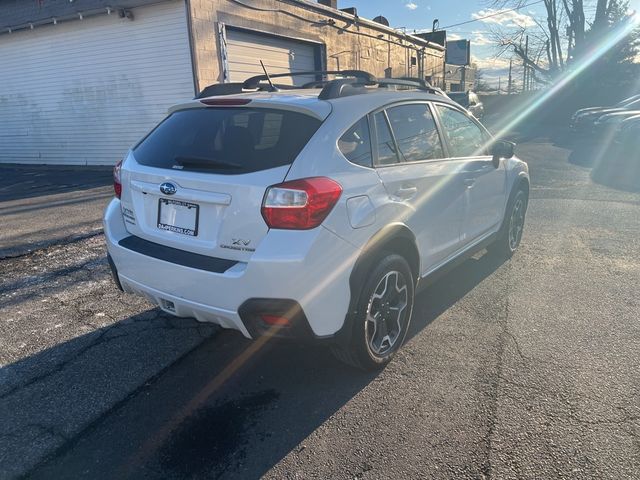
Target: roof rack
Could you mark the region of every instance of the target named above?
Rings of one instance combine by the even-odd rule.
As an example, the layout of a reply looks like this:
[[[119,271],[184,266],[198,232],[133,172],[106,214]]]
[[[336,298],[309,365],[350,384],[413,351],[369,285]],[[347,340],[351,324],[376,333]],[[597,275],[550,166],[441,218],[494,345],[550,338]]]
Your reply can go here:
[[[398,90],[416,89],[434,94],[444,95],[441,90],[433,87],[427,82],[421,79],[409,77],[395,78],[384,78],[378,79],[368,72],[360,70],[327,70],[323,71],[315,71],[293,72],[268,75],[259,75],[251,77],[242,82],[216,84],[208,86],[195,98],[198,99],[213,96],[219,96],[237,94],[252,91],[272,91],[296,89],[322,88],[318,98],[324,100],[365,93],[369,93],[376,90],[367,87],[389,88],[394,87]],[[313,76],[318,78],[328,75],[339,75],[347,78],[340,78],[332,80],[315,80],[298,87],[290,85],[275,85],[260,83],[275,78],[302,76]]]
[[[309,76],[313,75],[317,77],[328,75],[341,75],[347,77],[354,77],[364,81],[365,83],[372,84],[376,82],[376,78],[371,74],[365,71],[357,70],[329,70],[325,71],[315,71],[293,72],[265,75],[259,75],[246,79],[243,83],[243,88],[248,89],[257,88],[259,82],[275,78],[302,76]]]
[[[401,87],[406,87],[403,89],[416,89],[435,94],[442,94],[442,91],[432,86],[427,82],[418,78],[406,77],[402,77],[400,78],[382,78],[377,81],[379,87],[388,87],[392,86]]]

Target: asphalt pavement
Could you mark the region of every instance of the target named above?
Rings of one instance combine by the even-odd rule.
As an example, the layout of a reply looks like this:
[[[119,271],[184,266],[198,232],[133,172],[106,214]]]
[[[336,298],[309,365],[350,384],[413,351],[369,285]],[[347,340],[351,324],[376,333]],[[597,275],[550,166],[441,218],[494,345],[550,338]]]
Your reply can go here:
[[[592,183],[589,168],[570,159],[569,151],[540,139],[521,144],[517,152],[531,167],[532,189],[525,235],[520,251],[506,263],[480,253],[439,280],[417,297],[410,339],[392,363],[382,372],[365,374],[340,364],[323,348],[276,341],[249,342],[236,333],[168,317],[137,298],[117,292],[109,279],[100,235],[1,261],[0,327],[0,477],[55,478],[453,478],[640,478],[640,195]]]
[[[0,188],[0,217],[2,221],[0,232],[0,259],[22,255],[56,244],[63,244],[102,233],[101,214],[113,194],[112,167],[85,167],[38,165],[22,165],[0,164],[0,177],[6,180]]]

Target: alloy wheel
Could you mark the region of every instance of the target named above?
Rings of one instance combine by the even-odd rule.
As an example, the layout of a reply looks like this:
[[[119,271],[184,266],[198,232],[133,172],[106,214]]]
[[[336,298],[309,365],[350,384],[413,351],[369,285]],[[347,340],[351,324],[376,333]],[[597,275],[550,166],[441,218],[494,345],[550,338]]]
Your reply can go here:
[[[387,273],[379,282],[369,300],[366,318],[366,335],[369,348],[374,355],[382,357],[393,351],[401,339],[406,321],[408,301],[408,293],[407,282],[402,273],[394,270]]]
[[[525,203],[521,195],[518,195],[515,202],[510,216],[508,236],[509,247],[513,252],[518,246],[522,237],[525,215]]]

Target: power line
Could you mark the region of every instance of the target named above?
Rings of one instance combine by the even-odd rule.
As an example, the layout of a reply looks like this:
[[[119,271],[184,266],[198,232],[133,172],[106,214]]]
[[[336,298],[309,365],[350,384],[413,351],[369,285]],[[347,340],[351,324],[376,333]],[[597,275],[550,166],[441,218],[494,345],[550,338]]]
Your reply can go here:
[[[450,25],[440,28],[440,30],[446,30],[446,29],[471,23],[483,20],[489,18],[501,15],[508,12],[515,11],[531,6],[545,2],[543,0],[539,0],[526,4],[522,5],[519,7],[503,10],[492,14],[481,17],[476,18],[471,20]]]

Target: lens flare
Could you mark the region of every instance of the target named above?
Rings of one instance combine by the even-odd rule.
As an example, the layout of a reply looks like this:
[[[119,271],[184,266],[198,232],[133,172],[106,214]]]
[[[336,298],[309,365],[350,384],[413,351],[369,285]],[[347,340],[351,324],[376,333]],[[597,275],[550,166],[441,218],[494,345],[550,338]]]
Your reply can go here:
[[[568,70],[561,75],[552,86],[527,102],[519,111],[507,116],[504,120],[496,125],[495,134],[499,137],[510,131],[515,127],[519,125],[529,117],[536,111],[558,96],[575,80],[604,55],[628,36],[637,26],[638,14],[633,17],[634,21],[628,21],[610,31],[596,44],[588,51],[584,53],[579,61],[571,65]]]
[[[143,463],[164,442],[171,432],[189,416],[198,409],[252,358],[257,353],[271,340],[272,335],[267,334],[248,345],[246,349],[230,361],[222,371],[199,391],[195,392],[191,400],[181,408],[152,436],[135,452],[124,466],[121,473],[127,473],[134,463]],[[584,55],[581,61],[573,64],[571,68],[560,77],[552,87],[533,98],[518,112],[507,117],[497,125],[496,136],[500,137],[527,119],[533,113],[562,93],[564,89],[594,63],[631,33],[640,23],[640,16],[634,12],[630,20],[607,34],[597,45]],[[314,286],[300,302],[303,307],[321,291],[326,288],[340,276],[350,269],[357,258],[363,253],[360,249],[355,251],[337,268]],[[436,194],[457,175],[453,174],[439,179],[437,183],[415,201],[413,207],[417,208]],[[475,152],[479,156],[483,154],[493,141],[489,141]],[[400,213],[395,221],[400,222],[405,213],[404,209],[398,209]],[[341,248],[337,241],[334,248]],[[394,223],[393,219],[388,223]]]

